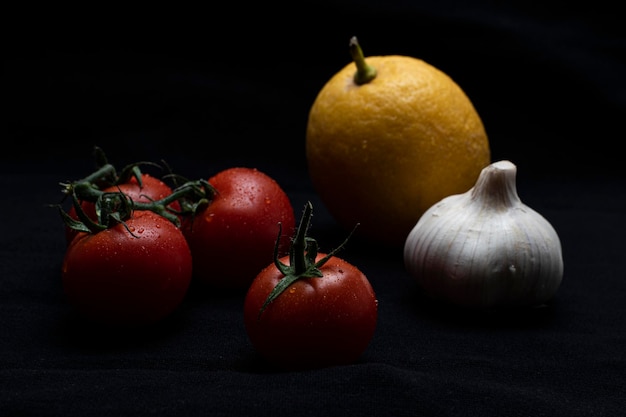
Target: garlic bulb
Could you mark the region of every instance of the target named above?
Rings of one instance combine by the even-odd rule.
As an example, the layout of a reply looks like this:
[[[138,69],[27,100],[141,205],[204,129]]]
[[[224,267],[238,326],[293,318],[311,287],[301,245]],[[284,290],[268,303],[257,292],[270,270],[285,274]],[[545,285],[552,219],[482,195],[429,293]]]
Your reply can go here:
[[[516,182],[517,167],[509,161],[503,160],[492,164],[483,169],[474,187],[465,193],[449,196],[434,205],[424,213],[407,237],[404,248],[405,267],[428,296],[462,306],[484,308],[536,306],[546,303],[555,295],[562,281],[563,266],[561,243],[555,230],[547,220],[534,210],[522,203],[517,193]]]

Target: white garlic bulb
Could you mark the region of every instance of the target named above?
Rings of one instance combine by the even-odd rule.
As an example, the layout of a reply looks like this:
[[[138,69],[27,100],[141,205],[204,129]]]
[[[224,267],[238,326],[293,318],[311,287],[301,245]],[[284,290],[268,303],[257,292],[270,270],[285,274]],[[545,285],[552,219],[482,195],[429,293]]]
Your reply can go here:
[[[545,304],[554,296],[561,284],[564,268],[560,240],[554,228],[545,218],[522,202],[517,194],[516,181],[517,167],[509,161],[503,160],[492,164],[483,169],[474,187],[465,193],[449,196],[434,205],[424,213],[407,237],[404,248],[404,260],[407,271],[415,278],[425,294],[433,298],[468,307],[488,308],[534,306]]]

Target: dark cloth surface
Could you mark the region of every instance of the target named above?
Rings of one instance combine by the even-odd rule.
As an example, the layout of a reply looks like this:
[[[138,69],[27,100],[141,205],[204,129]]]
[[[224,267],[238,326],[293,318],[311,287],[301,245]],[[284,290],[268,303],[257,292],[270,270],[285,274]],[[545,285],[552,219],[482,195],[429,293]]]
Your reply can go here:
[[[5,149],[0,156],[0,188],[3,192],[0,248],[0,415],[12,416],[283,416],[619,416],[626,407],[626,276],[623,269],[626,193],[621,147],[626,97],[624,32],[617,11],[598,3],[583,6],[513,2],[384,2],[321,2],[290,8],[229,6],[233,10],[92,10],[69,17],[62,12],[13,21],[4,58]],[[358,35],[366,55],[402,54],[420,57],[444,70],[463,87],[481,114],[490,138],[494,160],[508,159],[517,164],[520,199],[550,220],[562,240],[565,271],[562,286],[548,307],[508,313],[469,313],[426,301],[404,268],[401,252],[352,239],[340,255],[367,274],[379,298],[379,320],[373,340],[356,364],[307,371],[281,372],[270,369],[256,356],[243,327],[242,294],[190,294],[177,312],[157,327],[129,333],[104,331],[81,321],[65,299],[59,273],[66,244],[59,214],[45,205],[60,202],[60,182],[81,178],[92,171],[91,148],[101,145],[114,164],[163,159],[188,178],[204,178],[233,165],[255,166],[273,176],[289,194],[297,215],[308,199],[315,205],[312,233],[324,248],[333,248],[347,236],[331,218],[308,181],[304,155],[304,133],[308,109],[325,80],[349,62],[348,40]]]

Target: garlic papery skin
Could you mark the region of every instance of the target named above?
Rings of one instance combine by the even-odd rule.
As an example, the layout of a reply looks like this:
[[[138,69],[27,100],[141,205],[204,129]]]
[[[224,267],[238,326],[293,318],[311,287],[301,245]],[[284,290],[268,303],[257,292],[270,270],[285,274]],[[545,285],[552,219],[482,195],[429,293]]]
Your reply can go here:
[[[483,169],[475,185],[465,193],[449,196],[434,205],[423,214],[408,235],[404,247],[404,261],[406,269],[427,296],[461,306],[485,309],[508,307],[539,306],[553,298],[561,284],[564,267],[560,240],[553,226],[541,215],[523,203],[518,196],[516,184],[517,167],[511,161],[503,160],[491,164]]]

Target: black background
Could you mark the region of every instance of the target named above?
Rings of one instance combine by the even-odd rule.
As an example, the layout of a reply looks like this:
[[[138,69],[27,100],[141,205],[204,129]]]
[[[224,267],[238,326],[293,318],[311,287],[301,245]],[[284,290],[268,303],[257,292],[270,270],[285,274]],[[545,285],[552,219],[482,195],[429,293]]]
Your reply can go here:
[[[624,32],[619,11],[596,2],[592,5],[564,5],[558,2],[463,2],[447,1],[435,2],[304,2],[295,7],[238,4],[205,8],[102,8],[56,10],[34,16],[24,14],[7,34],[8,59],[4,61],[10,144],[21,158],[36,162],[69,157],[84,159],[95,142],[113,156],[124,155],[129,159],[182,157],[187,161],[206,163],[205,172],[215,170],[212,162],[238,158],[255,163],[259,154],[297,170],[303,169],[303,137],[308,111],[318,91],[331,76],[350,61],[348,43],[351,36],[358,36],[366,55],[404,54],[421,58],[445,71],[464,89],[480,113],[490,137],[494,160],[511,159],[525,175],[558,174],[566,177],[621,173],[619,152],[625,97]],[[12,159],[14,152],[2,155]]]
[[[4,145],[0,158],[2,206],[0,313],[0,415],[250,415],[615,416],[626,404],[623,393],[626,369],[626,286],[622,269],[625,196],[622,144],[626,96],[626,50],[622,12],[601,2],[574,4],[564,2],[480,1],[440,1],[436,2],[374,1],[301,2],[285,5],[232,3],[191,6],[98,6],[7,11],[3,56]],[[448,73],[467,93],[483,119],[490,140],[493,160],[508,159],[518,165],[519,197],[553,223],[562,240],[566,272],[561,289],[549,307],[512,314],[469,314],[426,302],[405,272],[400,252],[355,241],[341,255],[368,274],[380,301],[379,327],[360,363],[343,367],[288,373],[268,370],[255,355],[242,328],[241,296],[190,297],[178,313],[158,328],[132,334],[110,334],[81,323],[65,301],[60,284],[60,265],[65,247],[59,218],[46,204],[60,201],[59,181],[81,178],[92,171],[92,146],[101,146],[115,165],[163,158],[178,172],[192,178],[206,177],[234,164],[258,167],[275,177],[292,198],[296,214],[309,198],[317,209],[313,230],[323,247],[333,247],[345,237],[318,200],[308,180],[303,142],[308,110],[325,81],[350,61],[348,42],[356,34],[366,55],[400,54],[419,57]]]

